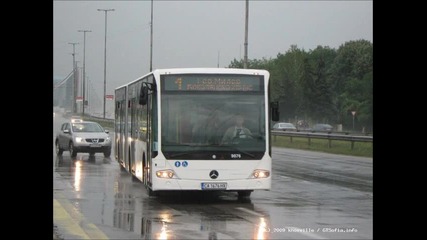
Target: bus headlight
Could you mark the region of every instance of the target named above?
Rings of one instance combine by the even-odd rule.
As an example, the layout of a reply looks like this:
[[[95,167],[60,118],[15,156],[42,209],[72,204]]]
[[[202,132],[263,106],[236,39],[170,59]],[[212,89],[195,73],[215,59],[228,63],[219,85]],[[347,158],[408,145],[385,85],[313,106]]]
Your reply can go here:
[[[266,178],[270,176],[270,172],[267,170],[259,169],[255,169],[257,170],[254,170],[253,174],[254,178]]]
[[[173,178],[174,174],[175,173],[171,170],[160,170],[156,172],[156,176],[160,178]]]

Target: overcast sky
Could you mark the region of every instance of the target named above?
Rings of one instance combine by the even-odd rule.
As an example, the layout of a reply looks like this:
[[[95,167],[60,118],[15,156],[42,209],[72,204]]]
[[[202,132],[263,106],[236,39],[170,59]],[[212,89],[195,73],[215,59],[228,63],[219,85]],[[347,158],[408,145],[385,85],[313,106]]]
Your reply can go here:
[[[53,1],[53,34],[54,78],[65,78],[73,69],[73,45],[69,44],[75,42],[76,60],[79,67],[83,66],[84,33],[77,30],[91,30],[86,35],[85,66],[87,79],[90,84],[89,89],[93,89],[99,97],[103,95],[104,71],[105,12],[96,9],[115,9],[107,13],[107,94],[113,94],[115,88],[149,72],[150,66],[150,32],[151,0],[131,1]],[[227,67],[233,59],[242,59],[244,55],[245,25],[245,0],[219,0],[177,1],[153,0],[153,53],[152,68],[200,67]],[[285,1],[249,0],[248,59],[275,58],[278,53],[286,53],[292,44],[308,51],[320,45],[336,49],[347,41],[364,39],[373,42],[373,1],[298,1]]]

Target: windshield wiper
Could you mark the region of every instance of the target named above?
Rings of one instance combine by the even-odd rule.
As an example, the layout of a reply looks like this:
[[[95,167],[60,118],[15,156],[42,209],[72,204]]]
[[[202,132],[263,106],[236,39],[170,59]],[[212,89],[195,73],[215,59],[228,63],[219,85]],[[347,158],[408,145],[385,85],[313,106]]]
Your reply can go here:
[[[191,147],[195,145],[188,144],[184,144],[172,143],[173,144],[167,143],[163,143],[162,146],[187,146]]]
[[[210,143],[206,144],[202,143],[183,144],[179,144],[175,143],[171,144],[165,143],[167,144],[162,144],[162,146],[177,146],[194,147],[204,147],[217,146],[221,146],[217,143]]]
[[[190,152],[181,152],[170,155],[166,155],[168,159],[169,158],[173,158],[181,156],[190,155],[196,152],[192,151]]]

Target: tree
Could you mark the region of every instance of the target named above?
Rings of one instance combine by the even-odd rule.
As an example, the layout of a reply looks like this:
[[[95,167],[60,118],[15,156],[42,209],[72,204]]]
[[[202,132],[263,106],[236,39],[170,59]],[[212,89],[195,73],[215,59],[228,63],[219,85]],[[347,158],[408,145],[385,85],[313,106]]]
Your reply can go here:
[[[334,116],[335,110],[333,104],[333,94],[331,84],[329,69],[334,59],[336,54],[335,50],[325,47],[318,46],[316,49],[309,51],[308,55],[304,62],[304,74],[301,82],[303,104],[307,112],[306,114],[310,116],[318,122],[328,122]]]
[[[355,41],[350,41],[340,46],[337,51],[337,55],[335,59],[331,70],[332,76],[332,82],[334,95],[334,104],[337,111],[337,121],[348,126],[352,123],[352,115],[349,115],[349,111],[356,111],[358,116],[359,123],[367,127],[372,128],[372,113],[373,108],[372,104],[373,88],[373,45],[369,41],[363,40],[359,40]]]
[[[284,54],[278,54],[277,57],[273,62],[271,73],[271,83],[272,99],[279,101],[280,105],[281,118],[285,120],[295,118],[304,114],[301,97],[303,95],[301,94],[302,90],[300,84],[299,84],[301,80],[303,71],[303,62],[307,53],[302,50],[298,49],[296,45],[292,45],[288,51]]]
[[[363,40],[347,41],[337,50],[321,46],[307,52],[293,44],[285,54],[279,53],[275,59],[259,59],[248,60],[248,68],[257,69],[267,69],[270,73],[270,81],[271,101],[279,101],[281,118],[285,121],[302,119],[343,125],[348,127],[352,126],[352,111],[356,111],[356,126],[365,127],[372,130],[373,110],[373,45],[369,41]],[[243,60],[234,60],[230,63],[229,68],[243,68]]]

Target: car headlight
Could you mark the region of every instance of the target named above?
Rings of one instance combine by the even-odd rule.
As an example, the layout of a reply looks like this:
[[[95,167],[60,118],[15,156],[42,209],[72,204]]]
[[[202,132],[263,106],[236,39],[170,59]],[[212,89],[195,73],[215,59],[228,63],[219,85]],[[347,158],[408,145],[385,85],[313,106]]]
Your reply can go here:
[[[266,178],[270,176],[270,171],[261,169],[256,169],[255,171],[254,169],[253,176],[255,178]]]
[[[75,137],[75,141],[76,143],[80,143],[84,142],[82,137]]]

